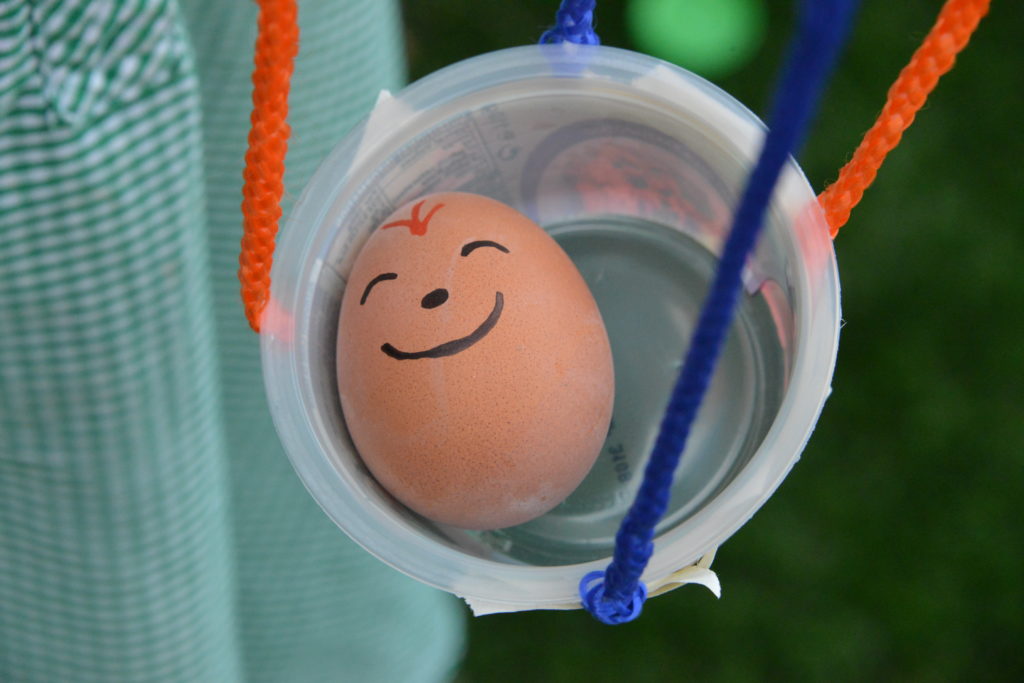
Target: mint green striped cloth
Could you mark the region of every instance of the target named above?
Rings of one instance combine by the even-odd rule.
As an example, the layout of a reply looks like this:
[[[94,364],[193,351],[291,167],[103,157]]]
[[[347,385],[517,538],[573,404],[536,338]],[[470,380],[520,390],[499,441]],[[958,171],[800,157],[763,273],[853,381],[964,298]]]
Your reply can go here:
[[[238,299],[237,264],[241,170],[246,142],[256,7],[246,0],[0,0],[0,681],[288,681],[435,681],[450,678],[462,647],[462,610],[450,597],[416,584],[367,556],[329,522],[299,484],[275,437],[263,394],[256,336],[247,329]],[[397,7],[386,0],[334,0],[299,4],[303,38],[291,96],[293,136],[286,179],[288,198],[296,197],[318,162],[384,88],[398,86],[403,76]]]

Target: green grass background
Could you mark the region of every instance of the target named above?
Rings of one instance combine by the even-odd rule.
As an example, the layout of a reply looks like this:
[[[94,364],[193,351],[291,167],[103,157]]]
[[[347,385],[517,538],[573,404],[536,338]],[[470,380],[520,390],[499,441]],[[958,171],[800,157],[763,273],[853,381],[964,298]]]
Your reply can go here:
[[[700,587],[687,587],[650,601],[638,622],[618,627],[601,626],[585,613],[538,612],[471,619],[468,653],[458,679],[464,683],[514,681],[1024,681],[1024,512],[1024,271],[1024,136],[1020,130],[1024,100],[1024,2],[998,0],[970,46],[942,82],[835,243],[842,273],[844,322],[833,394],[800,463],[758,515],[722,547],[715,564],[725,590],[720,601]],[[820,189],[834,177],[883,103],[887,88],[930,27],[941,3],[936,0],[866,0],[800,160],[813,185]],[[404,7],[412,78],[486,51],[533,42],[553,18],[558,0],[406,0]],[[793,27],[793,1],[763,0],[769,7],[768,37],[752,64],[718,84],[757,113],[764,113],[785,43]],[[633,48],[623,20],[624,0],[598,0],[598,30],[607,45]]]

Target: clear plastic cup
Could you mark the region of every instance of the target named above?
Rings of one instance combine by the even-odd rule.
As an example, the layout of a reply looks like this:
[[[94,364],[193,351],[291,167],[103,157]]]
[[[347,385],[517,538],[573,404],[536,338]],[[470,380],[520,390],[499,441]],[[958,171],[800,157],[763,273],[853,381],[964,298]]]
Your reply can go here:
[[[743,184],[765,134],[759,119],[728,95],[698,77],[658,60],[615,48],[565,45],[514,48],[473,58],[431,75],[392,97],[384,92],[372,114],[335,148],[308,185],[280,236],[272,274],[272,300],[263,322],[262,350],[267,392],[279,436],[299,476],[328,515],[365,549],[404,573],[492,610],[578,606],[577,584],[584,573],[607,566],[619,523],[635,493]],[[431,522],[403,507],[374,481],[349,440],[338,397],[335,360],[339,305],[351,264],[365,238],[393,209],[422,194],[449,189],[479,193],[515,206],[549,230],[577,264],[596,297],[612,341],[617,387],[612,430],[593,470],[568,500],[541,518],[516,527],[486,532],[460,530]],[[656,551],[642,579],[654,586],[713,550],[756,513],[798,459],[829,392],[838,340],[839,288],[834,252],[815,194],[794,162],[784,169],[760,243],[744,271],[744,294],[723,355],[675,478],[669,510],[657,528]]]

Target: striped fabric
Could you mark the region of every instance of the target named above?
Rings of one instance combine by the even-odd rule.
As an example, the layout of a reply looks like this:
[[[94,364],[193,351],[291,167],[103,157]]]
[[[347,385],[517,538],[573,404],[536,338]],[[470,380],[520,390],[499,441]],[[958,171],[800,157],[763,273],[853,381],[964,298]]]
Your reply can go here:
[[[0,681],[435,681],[449,677],[461,647],[461,609],[446,596],[420,586],[376,562],[343,537],[303,491],[276,442],[263,396],[256,336],[247,330],[237,297],[240,178],[245,143],[255,6],[245,0],[0,0]],[[293,198],[327,150],[372,102],[379,87],[393,87],[402,79],[396,7],[385,0],[338,0],[300,4],[303,39],[295,80],[287,192]]]

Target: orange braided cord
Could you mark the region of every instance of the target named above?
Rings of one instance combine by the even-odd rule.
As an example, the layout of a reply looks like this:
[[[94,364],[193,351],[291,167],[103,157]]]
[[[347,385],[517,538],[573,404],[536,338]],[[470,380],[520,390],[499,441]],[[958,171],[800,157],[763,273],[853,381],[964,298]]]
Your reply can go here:
[[[873,126],[865,135],[850,161],[841,169],[838,179],[818,196],[831,230],[830,234],[834,237],[849,218],[850,212],[860,201],[866,188],[874,181],[878,170],[887,155],[899,142],[903,133],[911,124],[941,76],[952,68],[956,56],[966,45],[981,19],[988,11],[990,0],[948,0],[942,9],[934,26],[889,90],[884,108]]]
[[[260,7],[253,73],[253,108],[248,150],[245,159],[242,211],[244,230],[241,246],[239,277],[246,316],[252,329],[259,332],[261,316],[269,300],[271,267],[276,235],[281,214],[280,201],[283,194],[284,163],[290,129],[287,123],[288,97],[293,64],[298,48],[297,0],[257,0]]]

